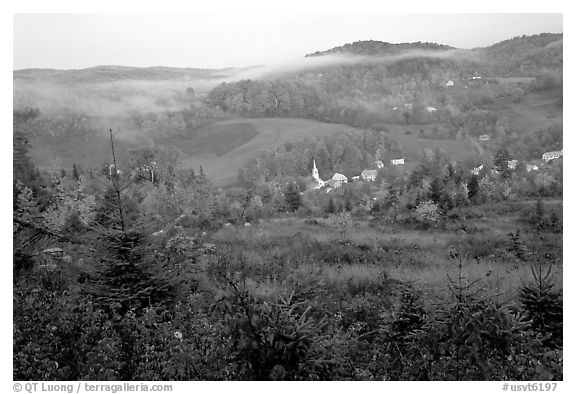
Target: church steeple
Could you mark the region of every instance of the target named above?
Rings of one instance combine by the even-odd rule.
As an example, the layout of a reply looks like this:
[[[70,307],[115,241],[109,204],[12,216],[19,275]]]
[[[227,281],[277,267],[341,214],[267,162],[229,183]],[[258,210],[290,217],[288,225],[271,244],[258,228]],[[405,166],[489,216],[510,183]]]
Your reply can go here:
[[[312,175],[317,181],[319,178],[319,173],[315,163],[315,159],[313,159],[313,166]]]
[[[319,176],[319,174],[318,170],[316,166],[315,159],[313,159],[313,166],[312,175],[317,184],[318,185],[314,188],[317,189],[323,187],[325,183]]]

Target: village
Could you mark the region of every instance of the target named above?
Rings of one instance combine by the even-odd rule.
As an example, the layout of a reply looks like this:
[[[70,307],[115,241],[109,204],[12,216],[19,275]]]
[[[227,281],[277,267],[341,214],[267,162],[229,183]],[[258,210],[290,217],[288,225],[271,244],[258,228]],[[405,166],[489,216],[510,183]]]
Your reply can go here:
[[[327,193],[334,189],[341,187],[344,184],[348,183],[348,178],[344,175],[340,173],[335,173],[332,178],[326,181],[322,180],[319,175],[315,160],[314,159],[313,164],[312,175],[316,183],[314,190],[325,188]],[[374,166],[378,169],[368,169],[364,169],[360,175],[351,177],[353,182],[362,180],[368,182],[375,181],[379,170],[376,170],[384,167],[384,163],[380,160],[376,160]],[[392,166],[404,165],[404,158],[400,158],[396,159],[392,159],[391,162]]]
[[[331,179],[325,181],[320,178],[318,169],[317,169],[315,160],[313,160],[312,176],[316,183],[314,190],[325,188],[327,193],[348,183],[348,177],[338,172],[334,173]],[[552,151],[543,153],[541,160],[535,160],[525,163],[526,172],[537,171],[544,166],[548,165],[551,161],[563,157],[563,150],[558,151]],[[352,182],[364,181],[369,182],[375,181],[378,174],[378,170],[383,168],[384,164],[380,159],[374,162],[374,169],[364,169],[359,176],[352,176]],[[405,164],[405,158],[390,159],[391,166],[401,166]],[[507,165],[510,170],[514,170],[517,168],[519,161],[515,159],[507,160]],[[483,164],[472,169],[471,174],[478,176],[485,167]],[[498,170],[494,168],[490,170],[492,174],[497,174]],[[487,141],[490,137],[484,134],[480,139],[484,137]]]
[[[545,152],[542,156],[542,160],[533,160],[529,162],[525,163],[526,172],[537,171],[547,165],[553,160],[563,157],[563,150],[557,151]],[[515,159],[510,159],[507,163],[509,169],[514,170],[517,168],[519,161]],[[484,168],[484,164],[474,168],[470,172],[474,175],[479,175]],[[498,171],[492,168],[491,173],[495,175]],[[484,136],[480,136],[481,139]]]

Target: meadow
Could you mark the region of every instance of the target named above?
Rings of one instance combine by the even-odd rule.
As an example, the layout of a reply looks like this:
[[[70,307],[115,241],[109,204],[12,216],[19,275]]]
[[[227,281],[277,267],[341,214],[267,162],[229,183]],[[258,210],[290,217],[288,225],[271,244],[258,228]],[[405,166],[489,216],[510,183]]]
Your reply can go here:
[[[180,147],[184,155],[183,164],[187,167],[197,168],[201,165],[207,175],[215,185],[222,185],[235,180],[238,169],[241,165],[261,151],[274,148],[288,141],[294,141],[307,137],[312,138],[335,134],[349,130],[349,126],[338,124],[324,123],[312,120],[292,118],[249,118],[228,120],[214,123],[194,131],[193,135],[189,138],[182,136],[158,140],[158,145],[172,145]]]
[[[440,229],[407,228],[399,223],[382,222],[374,219],[360,219],[350,220],[343,232],[335,226],[332,218],[299,218],[293,217],[262,220],[248,227],[240,226],[224,227],[213,235],[214,243],[222,246],[232,255],[239,256],[245,265],[266,266],[274,280],[272,285],[267,276],[251,278],[256,283],[262,279],[264,288],[277,287],[279,294],[285,294],[289,289],[281,285],[280,278],[289,276],[290,271],[314,273],[330,283],[375,284],[383,275],[402,283],[407,283],[430,295],[447,292],[450,278],[458,277],[459,262],[462,262],[462,274],[470,281],[476,281],[479,286],[502,301],[517,301],[518,289],[533,280],[531,266],[552,264],[552,281],[562,289],[562,236],[554,233],[538,234],[526,223],[522,214],[533,208],[534,200],[496,205],[488,214],[466,220],[466,231],[462,231],[457,222]],[[526,256],[519,260],[511,250],[511,233],[520,232],[520,240]],[[551,200],[546,209],[562,212],[561,201]],[[228,245],[235,245],[239,250],[233,251]]]

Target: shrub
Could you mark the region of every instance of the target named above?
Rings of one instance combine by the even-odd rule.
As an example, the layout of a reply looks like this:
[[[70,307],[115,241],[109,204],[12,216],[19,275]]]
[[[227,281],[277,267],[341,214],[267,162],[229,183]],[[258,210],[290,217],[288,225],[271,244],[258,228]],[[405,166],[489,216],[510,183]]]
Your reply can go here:
[[[534,278],[534,282],[521,287],[519,293],[520,301],[528,318],[531,322],[532,327],[544,336],[544,343],[555,347],[562,346],[562,337],[563,315],[562,296],[561,292],[554,290],[554,286],[548,279],[550,275],[552,266],[550,265],[544,274],[541,264],[537,269],[530,267]]]
[[[350,229],[352,225],[352,218],[349,212],[344,212],[344,211],[330,216],[330,224],[332,228],[336,231],[339,236],[339,239],[343,240],[347,238]]]
[[[221,295],[217,300],[217,308],[223,315],[225,326],[222,334],[233,339],[233,353],[237,362],[242,364],[247,377],[258,380],[296,380],[316,378],[330,378],[333,367],[329,350],[330,345],[319,347],[317,340],[322,337],[321,333],[327,323],[321,321],[317,321],[307,316],[311,308],[301,301],[297,302],[294,293],[277,303],[270,303],[255,300],[248,292],[239,288],[234,282],[230,281],[230,292]]]
[[[507,245],[507,250],[512,253],[513,253],[515,257],[521,260],[525,261],[527,257],[527,250],[523,243],[520,239],[520,231],[518,230],[512,234],[512,232],[507,234],[508,238]]]
[[[434,202],[430,201],[425,201],[417,205],[415,212],[416,220],[421,223],[427,225],[431,225],[439,221],[440,215],[438,206]]]

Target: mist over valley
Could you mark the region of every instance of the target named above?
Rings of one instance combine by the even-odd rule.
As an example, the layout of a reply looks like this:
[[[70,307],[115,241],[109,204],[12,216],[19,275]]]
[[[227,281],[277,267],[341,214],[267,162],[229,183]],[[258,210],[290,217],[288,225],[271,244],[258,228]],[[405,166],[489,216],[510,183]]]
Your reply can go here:
[[[357,41],[330,48],[317,48],[290,61],[214,69],[105,65],[82,69],[22,69],[13,71],[13,377],[15,381],[162,381],[235,380],[484,381],[524,382],[509,387],[554,391],[563,377],[563,33],[544,33],[518,36],[481,48],[461,49],[442,43]],[[211,52],[216,59],[228,59],[261,47],[242,37],[253,26],[244,22],[234,31],[232,19],[206,18],[214,26],[199,42],[189,28],[175,36],[168,21],[194,27],[204,19],[187,16],[146,15],[139,35],[119,22],[139,20],[133,15],[59,18],[86,24],[104,20],[107,29],[94,28],[96,45],[104,46],[106,34],[122,42],[111,49],[141,46],[129,55],[152,55],[160,62],[190,57],[187,46],[177,46],[178,38],[195,43],[199,54],[221,34],[228,47]],[[290,27],[289,43],[299,37],[302,47],[323,37],[304,33],[311,20],[303,18]],[[543,15],[492,15],[479,34],[487,34],[500,20],[541,20]],[[279,47],[268,15],[253,39],[272,39],[269,50]],[[448,20],[486,20],[486,16],[449,15]],[[43,31],[38,29],[32,48],[39,51]],[[410,23],[410,35],[427,29]],[[111,35],[115,23],[127,34]],[[88,27],[76,48],[84,49]],[[433,15],[433,31],[444,32]],[[156,47],[156,36],[171,38]]]

